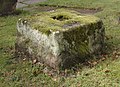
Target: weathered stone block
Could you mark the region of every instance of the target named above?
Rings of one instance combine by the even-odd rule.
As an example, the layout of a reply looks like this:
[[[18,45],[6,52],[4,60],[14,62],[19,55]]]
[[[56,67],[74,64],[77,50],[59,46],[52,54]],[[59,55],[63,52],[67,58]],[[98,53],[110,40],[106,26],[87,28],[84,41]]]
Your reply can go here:
[[[17,0],[0,0],[0,15],[4,15],[9,14],[15,11],[17,2]]]
[[[103,48],[104,40],[104,29],[102,21],[98,18],[94,16],[88,15],[81,15],[81,14],[74,11],[71,11],[63,9],[58,9],[58,10],[36,14],[28,17],[27,18],[19,19],[17,26],[18,34],[17,33],[16,50],[16,55],[20,57],[22,56],[34,59],[35,58],[39,61],[44,63],[49,66],[55,68],[68,68],[73,66],[74,65],[83,61],[91,55],[96,55],[101,53]]]

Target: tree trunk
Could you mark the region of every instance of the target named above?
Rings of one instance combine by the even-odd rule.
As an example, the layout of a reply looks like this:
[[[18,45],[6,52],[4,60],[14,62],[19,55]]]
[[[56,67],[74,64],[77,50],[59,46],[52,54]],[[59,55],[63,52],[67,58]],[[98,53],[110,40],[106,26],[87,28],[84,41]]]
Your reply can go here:
[[[16,8],[17,0],[0,0],[0,15],[5,15],[10,14],[14,12]]]

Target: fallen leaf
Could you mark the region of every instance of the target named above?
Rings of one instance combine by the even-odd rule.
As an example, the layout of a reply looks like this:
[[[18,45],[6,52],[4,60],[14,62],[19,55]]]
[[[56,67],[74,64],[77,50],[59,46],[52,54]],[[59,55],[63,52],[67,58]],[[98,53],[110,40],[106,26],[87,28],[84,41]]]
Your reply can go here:
[[[37,59],[34,59],[33,62],[33,64],[36,64],[37,63]]]
[[[108,73],[110,72],[110,70],[106,70],[103,72]]]

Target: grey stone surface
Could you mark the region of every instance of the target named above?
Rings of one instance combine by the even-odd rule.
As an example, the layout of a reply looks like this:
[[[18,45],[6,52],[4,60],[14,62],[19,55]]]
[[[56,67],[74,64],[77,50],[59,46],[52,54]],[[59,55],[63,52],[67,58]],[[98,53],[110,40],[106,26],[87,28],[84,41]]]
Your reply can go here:
[[[18,31],[17,35],[16,48],[16,56],[20,58],[24,58],[24,57],[32,59],[36,59],[41,62],[48,66],[52,67],[56,69],[65,68],[69,68],[78,63],[82,62],[88,58],[90,57],[88,56],[99,55],[103,51],[104,43],[104,33],[105,35],[104,27],[102,21],[98,18],[93,16],[87,15],[80,15],[79,13],[72,11],[60,9],[60,10],[53,11],[30,16],[30,17],[23,19],[19,19],[17,26],[17,31]]]
[[[47,0],[18,0],[18,2],[16,8],[20,8],[33,4],[45,1]]]

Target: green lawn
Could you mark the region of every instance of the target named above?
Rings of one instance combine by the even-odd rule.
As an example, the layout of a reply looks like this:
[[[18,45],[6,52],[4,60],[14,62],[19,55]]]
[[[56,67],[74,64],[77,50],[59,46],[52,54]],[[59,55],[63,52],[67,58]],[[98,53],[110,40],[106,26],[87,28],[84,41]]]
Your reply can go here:
[[[86,8],[100,8],[103,10],[93,15],[100,17],[103,21],[105,26],[106,32],[106,36],[107,38],[106,43],[111,45],[112,43],[113,50],[114,48],[113,53],[111,53],[105,56],[107,60],[101,61],[103,60],[97,60],[92,62],[93,67],[86,66],[82,65],[79,66],[77,71],[75,72],[77,76],[74,76],[74,72],[73,74],[71,69],[71,74],[70,76],[66,78],[63,76],[59,75],[55,77],[54,78],[48,75],[43,73],[43,67],[39,67],[39,65],[34,65],[33,66],[31,62],[24,61],[19,63],[15,61],[14,56],[14,47],[16,36],[16,24],[18,19],[22,17],[26,16],[30,14],[34,14],[31,12],[22,12],[21,14],[17,15],[13,15],[2,17],[0,17],[0,87],[120,87],[120,37],[120,22],[118,22],[120,17],[120,0],[48,0],[48,1],[40,3],[39,4],[42,5],[51,5],[56,6],[54,5],[61,6],[73,7]]]

